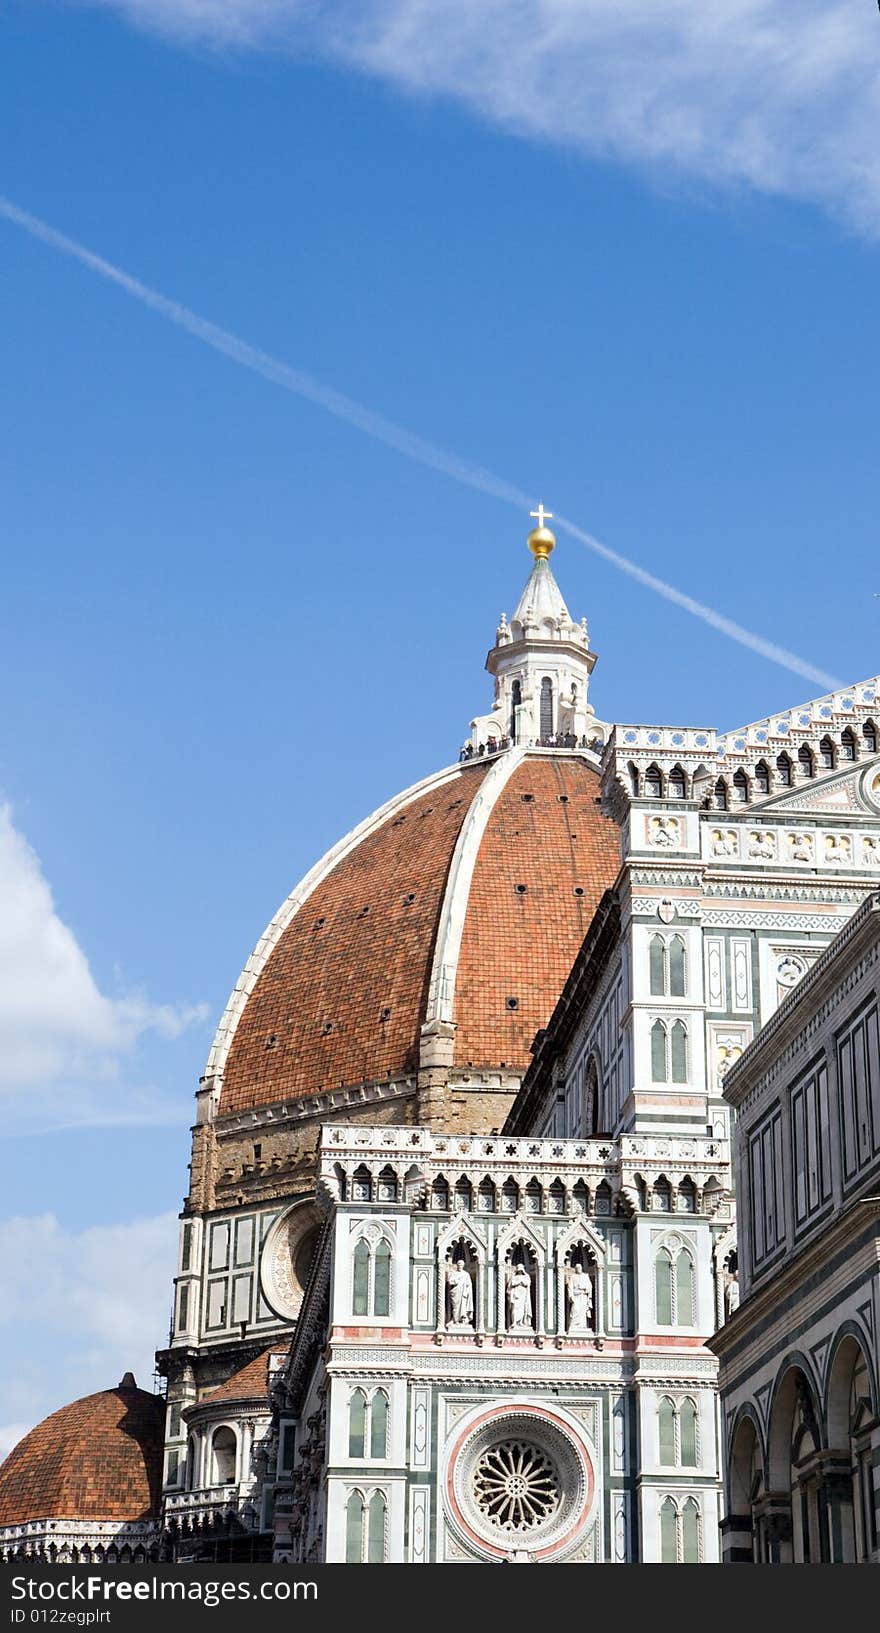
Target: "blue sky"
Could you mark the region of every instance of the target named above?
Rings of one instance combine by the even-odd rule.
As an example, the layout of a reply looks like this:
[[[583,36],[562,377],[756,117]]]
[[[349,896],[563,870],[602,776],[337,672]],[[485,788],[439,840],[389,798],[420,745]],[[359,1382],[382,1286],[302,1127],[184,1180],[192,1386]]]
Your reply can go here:
[[[655,573],[844,681],[880,670],[876,408],[880,178],[876,157],[880,23],[862,4],[805,5],[787,39],[769,39],[765,0],[737,0],[708,45],[694,0],[650,0],[643,38],[613,25],[601,0],[437,8],[395,0],[303,12],[285,0],[108,0],[96,5],[11,4],[0,22],[0,193],[205,317],[466,459],[481,463]],[[528,569],[525,514],[414,463],[210,350],[79,266],[0,219],[0,533],[3,567],[0,607],[0,879],[7,902],[1,1088],[7,1128],[0,1249],[19,1266],[5,1316],[19,1351],[0,1373],[0,1424],[25,1426],[69,1397],[115,1382],[130,1354],[140,1373],[163,1328],[174,1216],[185,1188],[192,1095],[224,1000],[261,930],[294,883],[335,838],[395,791],[454,757],[469,720],[492,695],[482,665],[502,607],[510,613]],[[820,691],[661,600],[570,539],[562,539],[553,564],[573,615],[587,614],[599,660],[591,696],[603,718],[735,725]],[[120,1262],[139,1294],[129,1309],[117,1288]]]

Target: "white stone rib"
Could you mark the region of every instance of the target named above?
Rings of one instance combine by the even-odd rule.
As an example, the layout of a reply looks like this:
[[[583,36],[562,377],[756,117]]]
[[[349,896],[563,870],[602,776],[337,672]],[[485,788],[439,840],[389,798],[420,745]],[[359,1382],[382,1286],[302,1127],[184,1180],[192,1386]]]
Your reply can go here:
[[[234,1035],[246,1004],[266,963],[288,925],[316,888],[347,854],[398,811],[425,793],[455,781],[462,772],[461,764],[456,764],[428,776],[389,800],[334,845],[304,877],[287,898],[264,932],[247,962],[230,996],[214,1038],[205,1069],[205,1078],[217,1083],[222,1075]]]
[[[481,783],[460,831],[450,866],[438,930],[431,973],[425,1023],[433,1021],[452,1021],[456,978],[464,924],[478,851],[491,813],[500,794],[514,772],[527,755],[523,749],[511,748],[498,758]]]

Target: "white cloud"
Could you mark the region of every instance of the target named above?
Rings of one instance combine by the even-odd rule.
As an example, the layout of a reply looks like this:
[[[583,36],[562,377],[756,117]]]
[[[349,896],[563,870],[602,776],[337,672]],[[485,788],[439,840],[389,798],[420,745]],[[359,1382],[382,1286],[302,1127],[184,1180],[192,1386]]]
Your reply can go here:
[[[59,917],[36,855],[14,824],[8,806],[0,806],[0,1084],[0,1100],[8,1130],[98,1122],[164,1121],[179,1115],[155,1093],[126,1086],[121,1095],[118,1082],[120,1064],[149,1030],[167,1039],[176,1037],[190,1023],[204,1018],[205,1008],[154,1005],[138,994],[109,998],[98,989],[86,956],[69,927]]]
[[[134,1371],[139,1387],[151,1390],[155,1350],[167,1341],[178,1221],[172,1212],[119,1225],[92,1227],[76,1233],[65,1232],[54,1215],[49,1213],[0,1222],[0,1262],[3,1266],[3,1297],[0,1301],[0,1416],[6,1423],[0,1431],[0,1454],[41,1418],[80,1396],[116,1386],[126,1370]]]
[[[667,182],[672,175],[819,202],[869,233],[880,231],[880,20],[871,0],[722,0],[640,0],[637,5],[615,0],[78,0],[120,11],[136,23],[180,40],[235,48],[286,45],[294,51],[315,51],[419,94],[450,96],[516,134],[561,142],[597,156],[649,168]]]

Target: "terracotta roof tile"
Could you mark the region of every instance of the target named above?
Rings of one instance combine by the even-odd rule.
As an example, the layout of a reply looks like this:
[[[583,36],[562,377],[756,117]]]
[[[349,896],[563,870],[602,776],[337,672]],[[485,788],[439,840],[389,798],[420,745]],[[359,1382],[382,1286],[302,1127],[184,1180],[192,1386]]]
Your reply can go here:
[[[449,867],[462,824],[488,768],[485,764],[463,767],[455,781],[423,794],[365,838],[336,865],[286,927],[248,997],[230,1046],[220,1101],[222,1115],[371,1080],[415,1074],[436,936]],[[516,768],[490,813],[478,855],[468,904],[454,999],[456,1065],[525,1070],[534,1033],[547,1022],[604,889],[614,882],[619,866],[618,831],[598,808],[599,774],[582,757],[533,754]]]
[[[455,994],[455,1066],[526,1069],[535,1033],[547,1024],[601,897],[619,873],[619,834],[615,824],[601,814],[597,803],[599,775],[583,758],[533,756],[520,765],[497,800],[478,854],[462,940]]]
[[[340,861],[291,921],[262,971],[235,1032],[225,1070],[220,1115],[371,1080],[414,1073],[418,1063],[419,1035],[446,877],[461,826],[485,772],[485,766],[466,767],[457,779],[420,797],[393,816]]]
[[[198,1404],[213,1403],[223,1400],[237,1401],[257,1398],[265,1396],[268,1401],[268,1362],[273,1347],[268,1347],[257,1356],[236,1371],[222,1384],[206,1392],[201,1398]]]
[[[39,1519],[61,1518],[85,1520],[136,1521],[156,1515],[160,1500],[165,1400],[136,1388],[119,1388],[84,1397],[52,1414],[16,1445],[0,1467],[0,1525],[7,1526]]]

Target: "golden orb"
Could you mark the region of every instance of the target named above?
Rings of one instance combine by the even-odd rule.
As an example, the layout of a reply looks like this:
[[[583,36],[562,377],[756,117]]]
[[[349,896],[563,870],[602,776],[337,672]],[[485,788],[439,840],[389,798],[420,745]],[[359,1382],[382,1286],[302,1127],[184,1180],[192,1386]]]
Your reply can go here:
[[[537,560],[545,560],[549,557],[556,545],[556,537],[550,529],[542,525],[534,529],[527,538],[528,547]]]

